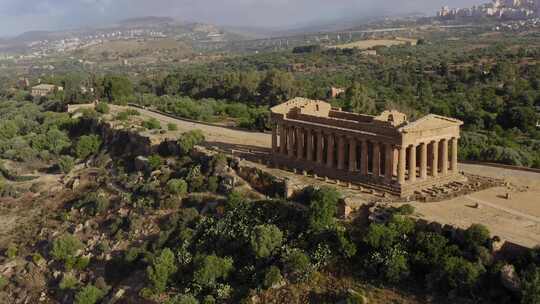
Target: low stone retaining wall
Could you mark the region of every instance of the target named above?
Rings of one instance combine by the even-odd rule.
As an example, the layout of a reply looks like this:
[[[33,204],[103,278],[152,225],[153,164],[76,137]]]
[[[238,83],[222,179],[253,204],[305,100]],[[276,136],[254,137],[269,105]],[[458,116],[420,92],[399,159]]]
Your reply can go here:
[[[475,161],[460,161],[460,163],[467,164],[477,165],[486,166],[505,169],[516,170],[530,172],[536,173],[540,173],[540,169],[524,167],[508,165],[502,164],[485,162]]]

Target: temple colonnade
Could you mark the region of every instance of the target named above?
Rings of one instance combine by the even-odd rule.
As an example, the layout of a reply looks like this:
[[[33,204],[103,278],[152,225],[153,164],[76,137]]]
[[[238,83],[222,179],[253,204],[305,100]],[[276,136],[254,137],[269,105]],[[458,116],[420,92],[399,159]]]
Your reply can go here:
[[[368,178],[380,179],[387,183],[408,184],[458,173],[458,137],[432,139],[408,145],[402,145],[376,138],[365,137],[361,135],[343,134],[328,129],[307,127],[289,124],[284,121],[273,124],[272,133],[272,152],[288,159],[312,163],[318,166],[359,175]]]

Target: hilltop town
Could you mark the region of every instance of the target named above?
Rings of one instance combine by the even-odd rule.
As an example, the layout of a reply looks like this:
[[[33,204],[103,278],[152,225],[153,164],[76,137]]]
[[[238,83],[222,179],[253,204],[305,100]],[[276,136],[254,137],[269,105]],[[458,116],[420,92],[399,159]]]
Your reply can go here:
[[[536,17],[540,17],[540,1],[536,0],[492,0],[492,2],[470,8],[450,8],[447,6],[443,7],[437,14],[437,17],[446,19],[461,18],[491,18],[511,20],[532,18]]]

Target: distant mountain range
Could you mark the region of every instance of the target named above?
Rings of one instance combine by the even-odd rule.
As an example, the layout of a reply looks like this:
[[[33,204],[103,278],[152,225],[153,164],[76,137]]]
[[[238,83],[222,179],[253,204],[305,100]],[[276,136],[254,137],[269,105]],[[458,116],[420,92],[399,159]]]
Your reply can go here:
[[[212,24],[182,21],[171,17],[161,17],[149,16],[126,19],[104,26],[55,31],[35,31],[27,32],[15,37],[0,39],[0,51],[16,52],[25,50],[30,44],[41,41],[55,41],[95,35],[101,35],[117,31],[136,30],[157,31],[169,37],[176,37],[189,34],[200,36],[202,32],[211,35],[221,34],[226,41],[232,41],[292,36],[313,33],[344,31],[361,29],[368,24],[390,19],[413,19],[425,16],[419,13],[388,17],[383,16],[375,17],[352,17],[335,19],[319,20],[294,26],[269,28],[245,27],[221,26]]]

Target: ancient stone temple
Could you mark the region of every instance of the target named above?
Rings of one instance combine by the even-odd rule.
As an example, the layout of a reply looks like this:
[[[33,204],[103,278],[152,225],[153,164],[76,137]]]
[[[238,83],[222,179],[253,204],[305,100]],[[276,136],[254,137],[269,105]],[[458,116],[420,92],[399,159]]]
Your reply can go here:
[[[351,182],[404,197],[434,186],[446,184],[455,181],[461,181],[465,178],[458,172],[458,140],[460,136],[460,127],[463,123],[459,120],[431,114],[410,123],[405,114],[395,111],[386,111],[378,116],[365,115],[346,112],[332,107],[328,102],[297,98],[271,108],[273,162],[278,166],[298,169],[325,177]]]

